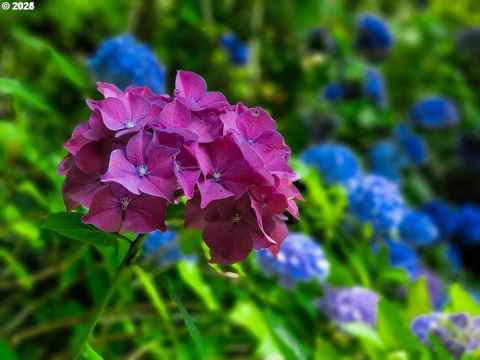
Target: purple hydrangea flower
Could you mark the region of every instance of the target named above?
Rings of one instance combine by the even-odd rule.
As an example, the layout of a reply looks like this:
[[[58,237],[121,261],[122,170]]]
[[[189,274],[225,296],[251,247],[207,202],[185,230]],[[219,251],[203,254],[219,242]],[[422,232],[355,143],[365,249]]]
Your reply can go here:
[[[404,202],[399,190],[398,185],[390,181],[383,177],[375,175],[364,175],[351,180],[347,188],[350,211],[362,222],[370,222],[376,231],[380,233],[388,232],[394,229],[400,222],[404,214]]]
[[[329,270],[329,263],[320,245],[311,238],[301,233],[290,233],[282,244],[279,253],[275,256],[265,250],[261,250],[257,251],[257,260],[263,270],[267,275],[276,274],[279,276],[279,281],[281,285],[287,288],[293,288],[297,281],[305,281],[316,280],[323,282],[328,274]]]
[[[362,322],[375,327],[377,320],[377,307],[379,296],[371,290],[356,286],[351,288],[327,289],[324,297],[318,300],[316,304],[320,310],[324,312],[327,317],[338,323]]]
[[[370,59],[375,60],[383,58],[390,50],[393,44],[393,37],[386,23],[380,18],[368,14],[361,17],[358,22],[358,33],[356,39],[356,47],[370,58]]]
[[[474,351],[480,347],[480,317],[471,317],[464,313],[449,314],[439,313],[418,316],[414,319],[411,325],[412,332],[416,335],[418,339],[427,345],[430,345],[430,335],[436,336],[443,344],[447,350],[452,356],[459,357],[466,353]]]
[[[302,158],[307,164],[313,165],[319,169],[324,180],[327,184],[340,183],[347,181],[358,175],[360,168],[359,161],[351,150],[345,146],[337,144],[324,144],[326,145],[315,146],[308,149],[303,153]]]
[[[410,211],[406,213],[401,222],[399,228],[401,238],[413,246],[418,246],[431,244],[437,241],[439,237],[439,232],[434,222],[425,214],[419,211]]]
[[[449,99],[441,97],[433,97],[431,98],[425,98],[418,101],[411,109],[411,117],[414,122],[419,125],[426,128],[442,128],[457,123],[459,120],[459,114],[453,102]]]
[[[163,92],[165,80],[164,69],[150,48],[137,42],[131,35],[125,34],[103,42],[94,57],[89,60],[89,64],[93,71],[95,78],[100,81],[110,82],[115,84],[119,87],[123,88],[133,84],[141,86],[149,86],[154,92]]]

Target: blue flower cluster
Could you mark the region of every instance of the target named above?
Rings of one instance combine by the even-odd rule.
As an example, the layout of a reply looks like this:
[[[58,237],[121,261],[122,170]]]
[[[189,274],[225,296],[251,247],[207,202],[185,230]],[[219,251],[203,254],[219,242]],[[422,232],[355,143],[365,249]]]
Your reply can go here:
[[[327,289],[324,297],[316,301],[317,307],[329,318],[333,321],[339,323],[363,322],[368,325],[375,326],[377,321],[378,305],[379,296],[371,290],[357,286],[351,288]]]
[[[261,250],[257,251],[257,260],[263,271],[268,275],[277,274],[279,278],[279,284],[284,287],[290,289],[294,287],[297,281],[307,281],[316,280],[323,282],[327,277],[329,270],[329,264],[320,245],[311,238],[301,233],[290,233],[281,245],[280,250],[276,257],[267,250]]]
[[[433,200],[423,205],[422,212],[426,213],[435,223],[440,232],[441,238],[448,238],[452,236],[457,231],[458,225],[458,220],[457,211],[453,207],[446,203],[442,201],[438,200]]]
[[[399,227],[400,237],[408,243],[414,246],[419,246],[431,244],[435,242],[439,239],[439,232],[433,221],[426,215],[418,211],[410,211],[404,215]]]
[[[452,356],[459,357],[466,353],[474,351],[480,347],[480,317],[469,317],[466,313],[446,314],[434,313],[432,314],[419,316],[412,321],[411,328],[413,332],[423,344],[430,345],[430,340],[429,338],[432,334],[438,338]]]
[[[231,33],[227,33],[229,34],[224,35],[222,39],[222,45],[226,50],[228,52],[229,58],[231,62],[237,65],[244,65],[248,63],[250,56],[250,49],[247,43],[242,42],[237,36]]]
[[[94,57],[89,60],[89,64],[94,74],[95,78],[99,81],[109,82],[113,83],[119,87],[124,88],[130,85],[149,86],[154,92],[159,93],[164,92],[165,82],[164,67],[161,65],[156,56],[150,48],[137,42],[131,35],[126,34],[104,41],[101,45]]]
[[[384,57],[392,47],[393,43],[393,37],[386,23],[381,18],[367,14],[358,19],[358,32],[356,40],[356,45],[359,50],[367,54],[368,57],[375,59]]]
[[[356,176],[360,171],[359,161],[350,149],[340,144],[325,144],[323,145],[315,146],[308,149],[303,153],[302,157],[303,161],[318,168],[324,180],[328,184],[341,183],[349,180]]]
[[[454,104],[450,99],[442,97],[433,97],[429,98],[420,99],[416,104],[414,104],[411,110],[411,120],[420,126],[427,128],[442,128],[457,123],[459,120],[459,114]]]
[[[143,248],[145,252],[146,257],[153,260],[157,264],[161,266],[166,266],[177,262],[182,259],[182,254],[178,242],[178,235],[175,231],[169,230],[163,233],[157,230],[150,233],[143,244]]]
[[[400,148],[407,156],[410,162],[416,165],[420,165],[424,164],[427,158],[427,150],[426,145],[422,138],[415,134],[409,126],[405,124],[399,124],[394,131],[394,137]]]
[[[464,244],[480,244],[480,207],[472,204],[468,204],[461,207],[458,213],[458,224],[457,233],[459,237]]]
[[[395,241],[391,239],[387,239],[385,242],[389,251],[390,264],[394,267],[398,267],[404,269],[407,273],[411,279],[418,277],[421,271],[421,263],[417,255],[416,251],[403,242],[401,241]]]
[[[404,214],[405,205],[397,184],[390,181],[383,177],[375,175],[363,175],[352,180],[347,186],[349,204],[351,212],[359,219],[363,222],[370,222],[378,233],[387,233],[398,226]]]

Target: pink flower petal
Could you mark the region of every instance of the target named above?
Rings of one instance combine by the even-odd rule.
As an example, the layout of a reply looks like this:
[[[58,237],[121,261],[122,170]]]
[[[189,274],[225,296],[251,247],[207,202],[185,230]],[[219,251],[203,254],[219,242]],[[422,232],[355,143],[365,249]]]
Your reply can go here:
[[[212,179],[205,180],[201,179],[198,182],[198,186],[201,196],[201,209],[205,208],[211,201],[218,200],[228,198],[234,196],[234,194]]]
[[[129,162],[135,166],[139,166],[147,164],[147,156],[146,158],[147,149],[151,142],[153,137],[152,134],[146,131],[140,131],[131,138],[128,142],[126,149],[126,156]]]
[[[135,166],[128,161],[123,151],[121,150],[114,150],[111,155],[108,169],[106,173],[102,176],[102,182],[114,182],[122,185],[131,192],[135,194],[140,194],[139,190],[139,186],[141,179],[139,175]]]
[[[127,111],[122,101],[117,98],[109,97],[104,100],[101,104],[99,109],[102,115],[103,122],[108,129],[113,130],[120,130],[126,128],[127,116]]]
[[[147,233],[155,230],[166,231],[167,229],[165,224],[166,212],[166,201],[160,198],[143,194],[134,198],[133,198],[126,208],[125,221],[125,230],[140,233]]]
[[[205,80],[200,76],[192,72],[188,71],[178,70],[175,85],[175,95],[178,96],[184,97],[191,100],[196,102],[202,98],[206,92],[207,86]]]
[[[113,194],[108,186],[99,190],[94,197],[88,213],[82,217],[82,222],[93,225],[105,232],[117,232],[121,230],[122,224],[122,211],[120,199]]]

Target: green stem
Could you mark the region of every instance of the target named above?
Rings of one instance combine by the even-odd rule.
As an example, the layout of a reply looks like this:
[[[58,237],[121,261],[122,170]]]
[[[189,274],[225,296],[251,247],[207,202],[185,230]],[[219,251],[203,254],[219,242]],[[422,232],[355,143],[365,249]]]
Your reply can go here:
[[[101,317],[111,297],[117,289],[123,278],[130,268],[129,266],[146,238],[148,234],[139,234],[135,240],[131,244],[129,249],[122,262],[117,269],[116,273],[109,288],[101,301],[97,306],[85,332],[81,339],[73,357],[74,360],[79,358],[88,342],[89,338]]]

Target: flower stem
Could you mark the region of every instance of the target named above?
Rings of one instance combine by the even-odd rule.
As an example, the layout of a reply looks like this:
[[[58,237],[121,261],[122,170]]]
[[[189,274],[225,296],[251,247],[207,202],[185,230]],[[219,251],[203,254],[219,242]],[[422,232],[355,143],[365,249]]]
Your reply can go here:
[[[132,242],[128,251],[118,268],[110,286],[101,301],[97,306],[91,319],[81,339],[73,357],[74,360],[78,359],[82,353],[96,325],[100,319],[111,297],[117,289],[123,278],[130,268],[129,266],[146,238],[148,234],[139,234],[136,239]]]

